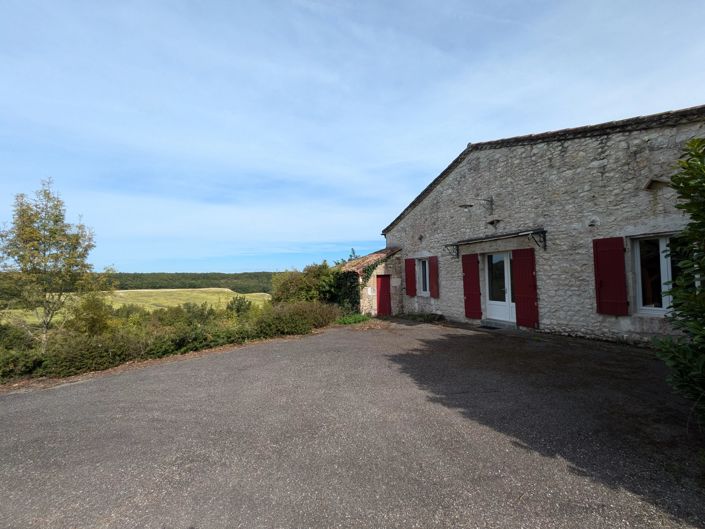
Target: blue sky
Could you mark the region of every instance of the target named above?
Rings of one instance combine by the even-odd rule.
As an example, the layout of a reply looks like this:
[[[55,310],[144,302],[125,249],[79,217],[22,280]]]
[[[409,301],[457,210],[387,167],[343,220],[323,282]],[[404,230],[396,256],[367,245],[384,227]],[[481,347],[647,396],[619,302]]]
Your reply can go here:
[[[703,1],[413,1],[131,1],[107,2],[0,0],[0,222],[9,222],[14,194],[36,190],[42,179],[52,177],[72,220],[81,219],[95,230],[97,246],[91,260],[99,268],[112,264],[120,271],[217,271],[280,270],[347,256],[352,246],[360,255],[384,246],[380,231],[470,142],[608,121],[705,103],[705,34],[702,30],[705,8]]]

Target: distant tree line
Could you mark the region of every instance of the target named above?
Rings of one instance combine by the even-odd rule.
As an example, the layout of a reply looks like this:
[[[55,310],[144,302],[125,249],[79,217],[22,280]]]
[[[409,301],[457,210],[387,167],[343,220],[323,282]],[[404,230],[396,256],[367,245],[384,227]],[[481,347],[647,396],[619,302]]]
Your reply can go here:
[[[159,289],[201,288],[226,288],[238,293],[271,293],[273,272],[219,273],[132,273],[110,272],[106,274],[97,274],[109,281],[112,288],[120,290]],[[16,296],[18,288],[16,277],[10,273],[0,271],[0,300],[6,300]],[[72,292],[76,290],[75,284],[66,285],[66,291]]]
[[[206,288],[227,288],[239,293],[253,293],[260,292],[271,293],[273,272],[245,272],[243,273],[115,273],[111,275],[116,289],[123,290],[150,289]]]

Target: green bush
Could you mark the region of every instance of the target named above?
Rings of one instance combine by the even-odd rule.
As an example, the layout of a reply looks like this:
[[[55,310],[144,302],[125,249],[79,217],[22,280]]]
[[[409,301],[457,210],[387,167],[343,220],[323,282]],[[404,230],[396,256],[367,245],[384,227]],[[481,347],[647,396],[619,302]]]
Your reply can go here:
[[[5,349],[9,351],[26,351],[31,349],[36,346],[36,342],[26,330],[12,325],[4,325],[0,324],[0,349]]]
[[[139,348],[135,347],[133,337],[128,334],[116,334],[110,333],[97,336],[92,336],[73,331],[59,332],[54,335],[46,354],[42,368],[42,374],[59,377],[68,376],[93,371],[104,370],[141,357]]]
[[[256,321],[253,327],[253,336],[260,338],[267,338],[282,335],[297,335],[310,333],[313,327],[307,321],[295,318],[288,311],[272,308],[272,309],[263,311],[260,317]]]
[[[113,309],[113,314],[116,318],[121,319],[127,320],[133,318],[141,319],[142,318],[148,318],[150,313],[144,308],[138,305],[134,304],[125,304]]]
[[[701,347],[690,340],[664,340],[659,347],[658,355],[670,369],[668,382],[676,392],[695,403],[694,408],[700,422],[705,424],[705,355]]]
[[[292,303],[282,303],[266,306],[255,322],[255,333],[258,337],[263,338],[280,335],[301,334],[308,334],[315,328],[326,326],[336,320],[340,315],[340,309],[333,305],[316,302],[296,302]]]
[[[272,301],[279,302],[313,301],[328,302],[336,301],[337,270],[329,266],[325,260],[320,264],[312,264],[307,266],[301,271],[294,270],[275,274],[272,280]]]
[[[249,313],[252,308],[252,302],[243,296],[234,296],[228,303],[225,310],[237,316],[241,316]]]
[[[39,352],[34,350],[25,350],[17,351],[7,350],[0,348],[0,381],[15,378],[41,374],[44,362],[44,360]]]
[[[677,193],[680,201],[677,207],[689,215],[689,223],[677,239],[672,239],[671,256],[675,263],[678,273],[670,291],[673,311],[670,318],[675,328],[683,331],[683,337],[660,341],[658,354],[670,369],[669,382],[676,392],[694,401],[694,409],[700,422],[705,425],[705,284],[705,169],[705,139],[693,139],[686,144],[682,158],[678,163],[681,170],[672,177],[671,185]]]
[[[305,271],[292,270],[275,274],[272,280],[272,302],[281,302],[312,301],[319,300],[319,291],[316,279]]]
[[[69,313],[69,317],[66,322],[66,328],[91,336],[96,336],[106,332],[110,324],[110,320],[114,312],[112,306],[106,302],[102,293],[98,292],[90,292],[83,295],[78,303],[70,308]]]
[[[341,316],[341,309],[335,305],[327,303],[314,303],[303,303],[289,304],[289,309],[293,315],[307,320],[313,328],[319,328],[324,327],[332,323]]]
[[[351,314],[347,314],[337,319],[336,323],[344,325],[356,324],[368,321],[371,319],[368,315],[356,313]]]
[[[104,305],[98,305],[101,315],[95,318],[84,310],[93,304],[94,300],[74,312],[64,328],[53,330],[46,353],[42,355],[36,349],[37,343],[22,341],[28,339],[25,332],[9,326],[0,327],[0,337],[5,345],[0,347],[0,380],[41,375],[61,377],[110,368],[128,361],[160,357],[229,344],[245,342],[249,340],[279,336],[310,333],[312,329],[328,325],[342,315],[338,306],[316,302],[304,302],[268,304],[262,308],[250,307],[245,317],[234,319],[227,310],[217,311],[206,305],[188,304],[149,313],[138,307],[130,306],[109,310],[103,315]]]
[[[339,305],[344,314],[357,314],[360,308],[360,278],[356,272],[344,272],[338,269],[334,269],[335,281],[333,291],[331,297],[326,301]]]
[[[217,311],[208,303],[205,302],[200,305],[193,303],[186,303],[181,305],[185,315],[185,321],[191,325],[199,325],[201,326],[211,324],[217,317]]]
[[[272,281],[272,301],[279,302],[320,301],[318,302],[338,305],[345,314],[355,313],[359,310],[360,302],[360,278],[355,272],[343,272],[337,267],[330,267],[325,260],[320,264],[312,264],[307,266],[301,271],[289,271],[275,274]],[[336,264],[343,264],[343,261]]]
[[[217,316],[217,311],[207,303],[200,304],[187,303],[181,305],[157,310],[151,313],[151,318],[157,325],[168,326],[201,326],[206,325],[214,321]]]

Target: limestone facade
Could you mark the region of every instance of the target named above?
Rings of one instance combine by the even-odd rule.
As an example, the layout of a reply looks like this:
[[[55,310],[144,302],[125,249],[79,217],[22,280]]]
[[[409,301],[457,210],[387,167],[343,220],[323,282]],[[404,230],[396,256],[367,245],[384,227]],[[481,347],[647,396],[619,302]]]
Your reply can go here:
[[[381,265],[363,288],[363,312],[374,313],[375,275],[389,272],[397,281],[397,289],[391,294],[394,312],[430,312],[442,314],[448,319],[479,324],[482,320],[465,318],[462,254],[478,254],[483,320],[488,315],[488,255],[523,248],[534,248],[539,329],[548,332],[634,341],[672,332],[663,312],[655,314],[640,306],[638,296],[644,297],[636,278],[643,270],[635,255],[640,238],[654,239],[679,233],[688,220],[676,207],[676,196],[667,184],[687,139],[705,136],[705,106],[600,125],[470,145],[383,231],[388,246],[401,248],[395,259]],[[593,240],[618,236],[624,240],[624,263],[629,307],[627,315],[619,316],[597,313]],[[437,255],[439,296],[407,295],[404,260],[425,258]]]

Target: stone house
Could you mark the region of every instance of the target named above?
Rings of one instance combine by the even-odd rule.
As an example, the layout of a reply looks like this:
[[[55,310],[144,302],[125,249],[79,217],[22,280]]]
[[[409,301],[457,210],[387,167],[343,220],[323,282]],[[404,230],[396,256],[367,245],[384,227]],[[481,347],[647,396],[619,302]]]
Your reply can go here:
[[[388,316],[403,312],[402,297],[402,262],[399,254],[400,248],[388,247],[350,261],[341,266],[341,271],[355,273],[358,277],[360,288],[360,313],[369,314],[375,316]]]
[[[382,231],[397,262],[372,271],[362,293],[362,307],[365,312],[377,313],[380,300],[388,298],[392,313],[427,312],[441,314],[450,320],[480,324],[528,327],[556,333],[626,340],[643,340],[672,331],[665,317],[669,306],[668,283],[676,272],[667,253],[669,241],[688,221],[676,207],[676,195],[667,184],[686,140],[705,135],[705,106],[595,125],[471,144]]]

